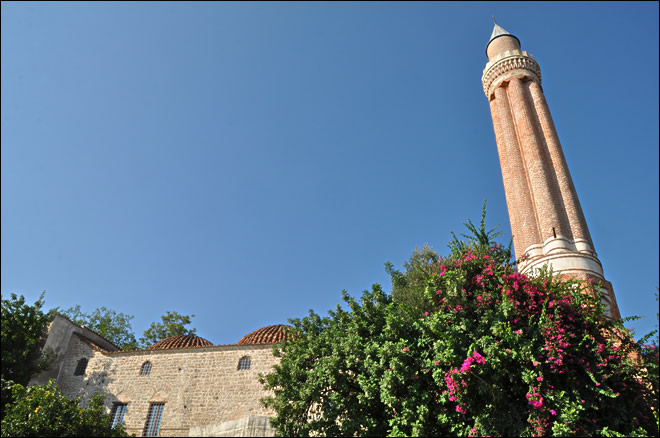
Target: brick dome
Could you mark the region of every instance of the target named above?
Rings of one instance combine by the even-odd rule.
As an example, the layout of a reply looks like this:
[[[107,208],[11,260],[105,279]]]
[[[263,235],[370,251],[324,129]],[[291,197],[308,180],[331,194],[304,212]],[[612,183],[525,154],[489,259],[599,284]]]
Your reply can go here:
[[[283,330],[291,326],[279,324],[280,325],[271,325],[256,330],[242,337],[237,343],[239,345],[262,344],[275,344],[280,342],[287,337]]]
[[[195,335],[181,335],[177,336],[172,336],[157,342],[151,346],[146,349],[148,350],[164,350],[186,348],[196,348],[214,346],[211,342]]]

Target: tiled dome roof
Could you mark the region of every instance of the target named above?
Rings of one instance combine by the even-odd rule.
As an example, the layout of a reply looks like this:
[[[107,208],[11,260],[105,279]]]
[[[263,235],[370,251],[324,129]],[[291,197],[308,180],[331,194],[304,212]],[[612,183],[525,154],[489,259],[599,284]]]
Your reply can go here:
[[[280,325],[271,325],[256,330],[242,337],[237,343],[238,345],[261,344],[275,344],[281,342],[286,336],[283,329],[291,326],[279,324]]]
[[[213,346],[211,342],[195,335],[181,335],[170,337],[157,342],[146,350],[164,350],[186,348],[198,348],[202,347]]]

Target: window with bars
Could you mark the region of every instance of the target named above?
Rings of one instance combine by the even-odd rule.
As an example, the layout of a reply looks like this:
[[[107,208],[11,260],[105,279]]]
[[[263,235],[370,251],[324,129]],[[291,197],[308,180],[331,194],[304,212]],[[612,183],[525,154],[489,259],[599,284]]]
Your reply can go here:
[[[112,420],[111,428],[115,428],[118,424],[123,424],[124,418],[125,412],[126,414],[127,404],[125,403],[114,403],[112,412],[111,416]]]
[[[251,364],[251,360],[248,356],[244,356],[239,360],[237,370],[246,370],[250,369]]]
[[[88,359],[86,358],[81,358],[77,363],[76,367],[74,371],[74,376],[81,376],[85,374],[86,368],[88,364]]]
[[[151,403],[149,409],[143,432],[143,436],[158,436],[160,424],[161,424],[162,415],[164,408],[164,403]]]
[[[152,366],[151,362],[148,361],[144,363],[143,364],[140,371],[140,375],[149,375],[151,371],[152,367]]]

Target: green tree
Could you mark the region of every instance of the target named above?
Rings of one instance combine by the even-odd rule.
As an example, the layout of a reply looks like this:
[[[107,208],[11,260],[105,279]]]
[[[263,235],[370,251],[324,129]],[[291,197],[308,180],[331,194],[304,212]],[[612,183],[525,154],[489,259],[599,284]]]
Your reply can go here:
[[[190,324],[192,319],[195,315],[182,315],[173,311],[166,311],[165,315],[161,316],[161,322],[153,322],[137,342],[130,322],[135,316],[117,312],[104,306],[96,309],[91,313],[84,313],[79,305],[66,309],[57,311],[78,325],[84,326],[96,332],[118,346],[123,350],[130,350],[138,348],[146,348],[156,342],[171,336],[195,334],[196,329],[184,327]]]
[[[504,257],[503,262],[507,262],[511,256],[511,250],[512,240],[509,244],[507,248],[502,249],[501,245],[497,244],[496,238],[502,235],[502,231],[497,231],[497,227],[487,230],[485,221],[487,208],[487,199],[484,199],[479,229],[476,227],[468,217],[467,221],[464,225],[471,234],[460,233],[460,238],[453,232],[451,232],[452,238],[448,246],[451,252],[449,257],[461,257],[466,251],[474,249],[482,251],[494,247],[497,251],[498,257]]]
[[[395,301],[406,305],[411,309],[416,310],[416,317],[424,312],[432,310],[431,304],[425,298],[423,292],[428,277],[431,271],[433,265],[438,259],[439,255],[426,242],[422,248],[415,248],[410,258],[403,266],[405,270],[404,272],[395,269],[390,261],[385,264],[387,273],[390,275],[392,282],[392,297]]]
[[[159,341],[168,337],[182,335],[191,335],[196,333],[196,328],[188,328],[184,326],[191,324],[191,319],[196,315],[182,315],[172,311],[166,311],[166,315],[161,316],[162,322],[157,322],[151,323],[150,327],[145,331],[143,336],[139,341],[140,348],[145,348]]]
[[[3,379],[26,385],[34,374],[47,366],[47,358],[41,357],[39,345],[43,338],[48,324],[51,318],[50,312],[43,312],[45,290],[33,305],[27,304],[24,297],[12,293],[9,299],[2,299],[1,330],[1,375]]]
[[[426,242],[422,248],[416,248],[408,261],[403,264],[404,272],[395,269],[390,261],[385,264],[386,272],[390,275],[392,283],[392,299],[403,306],[415,317],[432,310],[432,305],[425,296],[426,283],[439,256]],[[511,249],[512,242],[505,248],[496,242],[496,238],[502,235],[495,227],[489,230],[486,227],[486,199],[484,199],[480,224],[478,229],[469,218],[463,223],[471,234],[460,234],[460,238],[454,232],[448,246],[451,251],[449,257],[460,257],[467,249],[476,248],[480,250],[492,249],[492,254],[500,263],[509,263],[512,254]]]
[[[337,309],[324,318],[311,311],[308,317],[292,320],[291,335],[274,352],[282,361],[260,380],[273,395],[262,402],[277,413],[272,422],[279,436],[475,436],[479,435],[528,436],[558,435],[657,436],[658,395],[656,382],[645,366],[633,359],[642,350],[619,321],[602,318],[602,303],[592,292],[597,286],[588,282],[559,280],[546,271],[533,278],[517,273],[507,251],[493,242],[485,228],[474,228],[483,238],[454,243],[451,254],[433,264],[420,291],[432,308],[416,318],[406,304],[396,302],[376,285],[359,300],[343,294],[349,310]]]
[[[123,350],[131,350],[137,348],[137,342],[131,326],[131,321],[135,316],[117,312],[104,306],[96,309],[90,314],[82,312],[79,304],[75,306],[65,310],[58,311],[61,315],[65,316],[77,325],[84,326],[94,331],[119,347]]]
[[[47,385],[35,385],[26,387],[19,384],[11,384],[3,380],[3,393],[6,387],[11,391],[13,402],[5,407],[5,414],[2,419],[1,437],[114,437],[129,436],[124,430],[122,424],[112,429],[110,415],[106,414],[103,405],[103,395],[95,394],[89,401],[86,408],[80,408],[81,397],[71,400],[64,396],[52,379]]]

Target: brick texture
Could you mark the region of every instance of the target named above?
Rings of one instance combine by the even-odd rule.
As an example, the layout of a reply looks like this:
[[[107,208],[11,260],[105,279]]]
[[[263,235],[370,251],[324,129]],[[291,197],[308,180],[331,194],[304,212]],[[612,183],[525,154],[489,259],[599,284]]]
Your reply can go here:
[[[522,272],[528,272],[549,263],[557,275],[568,275],[583,279],[592,278],[603,282],[602,295],[609,308],[609,316],[620,317],[611,283],[605,280],[601,263],[598,259],[542,88],[540,67],[531,55],[521,50],[518,40],[511,36],[502,36],[490,44],[487,51],[488,59],[482,78],[483,88],[489,101],[500,161],[516,257],[527,259],[518,265]]]

